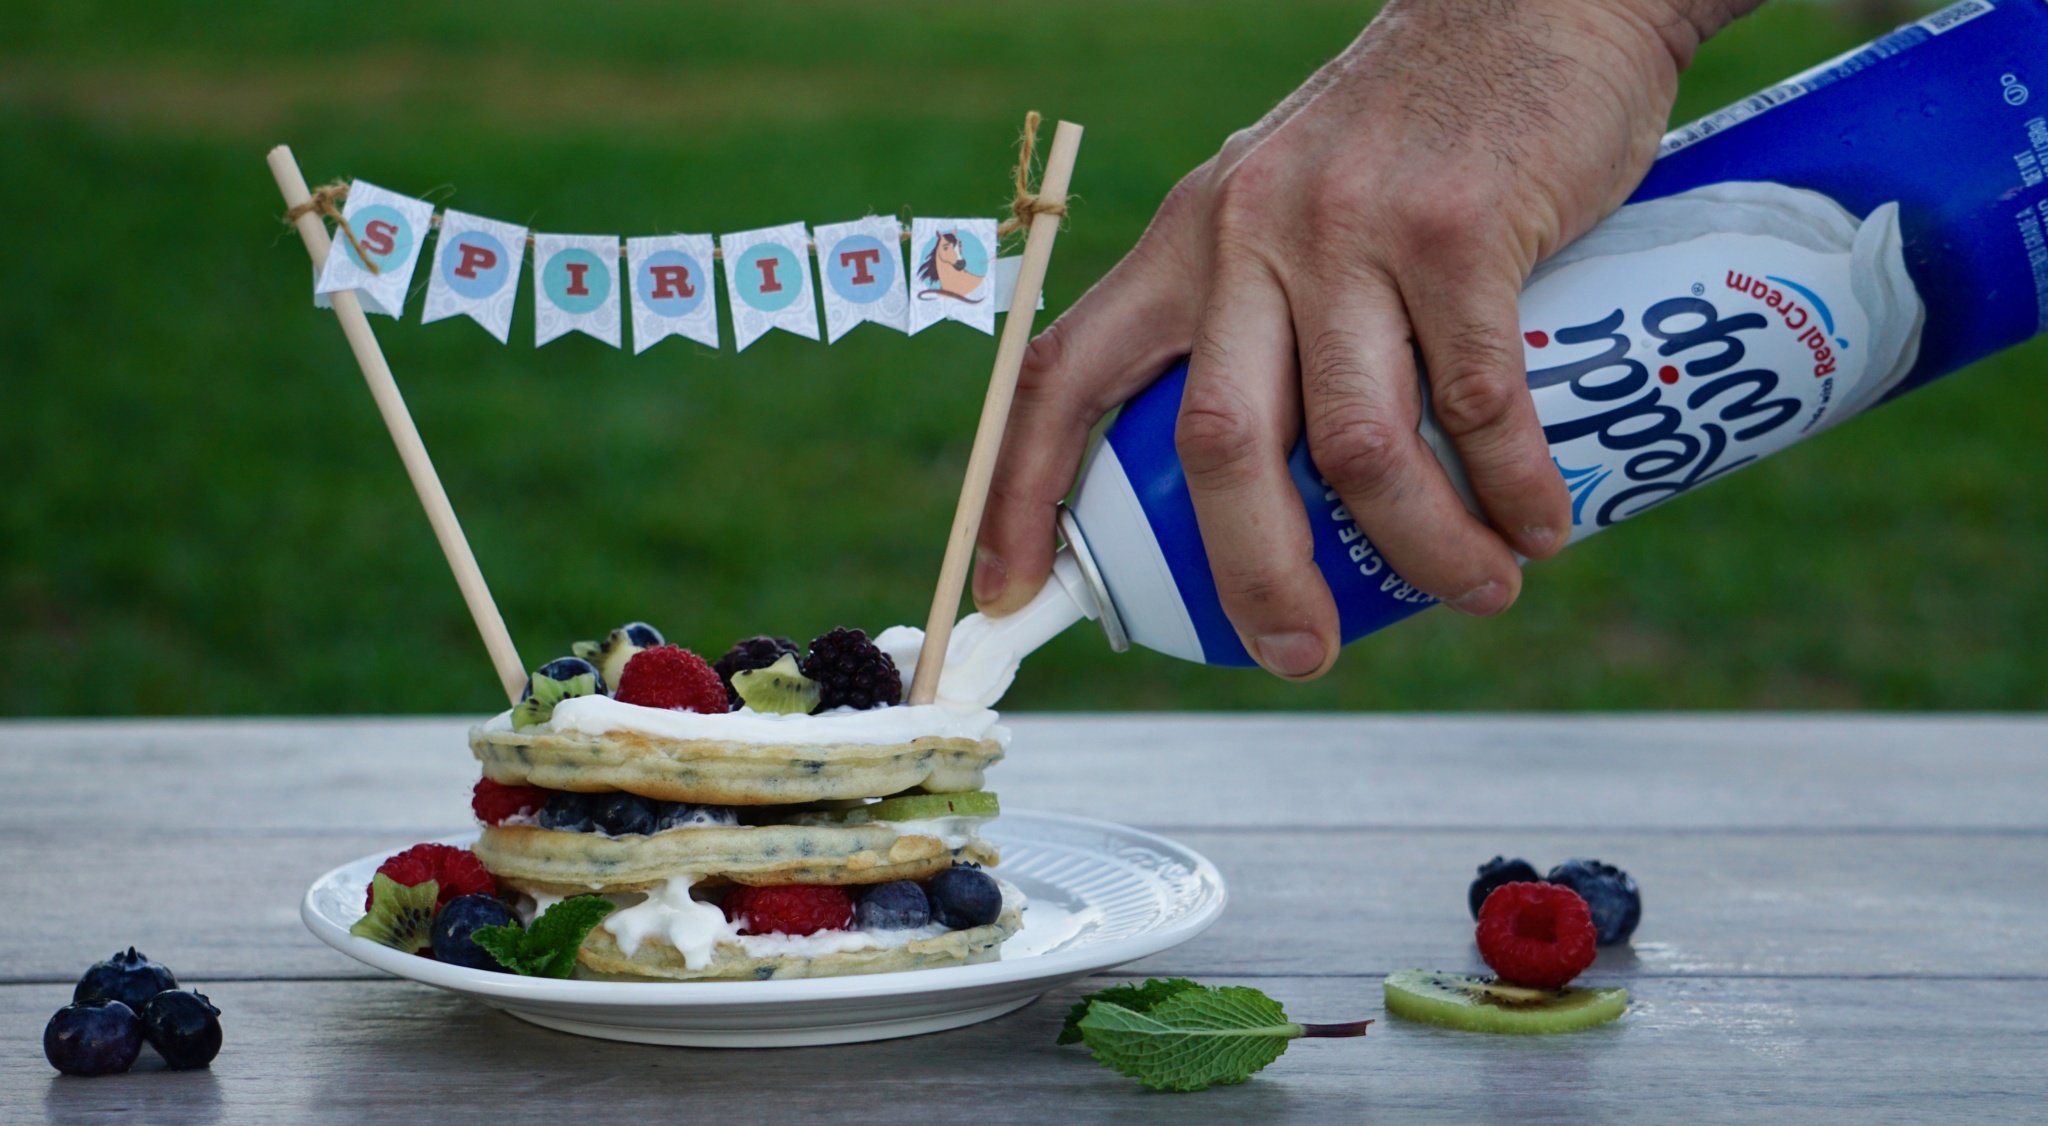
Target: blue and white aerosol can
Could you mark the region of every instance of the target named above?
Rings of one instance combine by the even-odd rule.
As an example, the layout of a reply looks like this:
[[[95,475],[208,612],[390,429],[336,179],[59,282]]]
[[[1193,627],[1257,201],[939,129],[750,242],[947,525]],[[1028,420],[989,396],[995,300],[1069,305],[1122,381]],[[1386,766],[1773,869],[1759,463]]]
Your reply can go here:
[[[1966,0],[1669,134],[1651,171],[1625,207],[1534,271],[1520,302],[1529,385],[1556,464],[1572,494],[1573,541],[1588,536],[1977,360],[2034,337],[2048,322],[2048,4],[2041,0]],[[1129,403],[1093,452],[1071,509],[1061,513],[1063,547],[1055,578],[1032,607],[1039,633],[1083,615],[1101,620],[1117,648],[1128,641],[1195,662],[1253,665],[1220,605],[1173,438],[1187,368],[1183,362]],[[1346,644],[1434,604],[1392,571],[1318,473],[1303,442],[1290,463],[1314,531],[1315,557],[1335,596]],[[1420,429],[1460,488],[1465,477],[1454,451],[1426,416]]]

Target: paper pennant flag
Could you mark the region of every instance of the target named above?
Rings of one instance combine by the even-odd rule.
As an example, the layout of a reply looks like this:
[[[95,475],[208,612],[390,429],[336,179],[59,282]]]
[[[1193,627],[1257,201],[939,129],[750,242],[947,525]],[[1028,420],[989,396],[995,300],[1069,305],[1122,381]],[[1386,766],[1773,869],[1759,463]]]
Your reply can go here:
[[[995,311],[1000,314],[1007,314],[1013,301],[1016,285],[1021,271],[1022,255],[1002,256],[996,260],[993,274]],[[1045,306],[1043,293],[1041,292],[1034,307],[1038,310],[1043,310]]]
[[[443,213],[421,319],[423,324],[459,315],[470,316],[503,343],[507,343],[527,237],[526,228],[447,208]]]
[[[636,355],[669,335],[680,335],[716,349],[721,346],[712,265],[714,248],[713,237],[707,234],[628,238],[627,242],[632,314],[633,349]]]
[[[400,317],[412,277],[432,221],[433,205],[357,180],[352,183],[342,215],[378,272],[373,274],[342,232],[336,230],[333,244],[315,288],[316,295],[356,289],[365,311]]]
[[[573,330],[577,330],[618,348],[621,343],[621,308],[619,277],[619,237],[536,234],[534,241],[534,285],[536,297],[536,346],[543,345]]]
[[[771,328],[780,328],[812,340],[819,339],[818,318],[812,292],[805,224],[798,222],[775,227],[723,235],[718,239],[725,269],[737,350],[743,350]]]
[[[872,321],[903,332],[908,332],[908,293],[902,261],[900,226],[894,218],[871,217],[849,222],[823,225],[814,229],[828,344],[834,342],[862,321]]]
[[[956,320],[993,335],[997,305],[989,278],[995,261],[997,222],[992,219],[949,219],[913,218],[911,240],[909,333],[914,334],[942,320]]]

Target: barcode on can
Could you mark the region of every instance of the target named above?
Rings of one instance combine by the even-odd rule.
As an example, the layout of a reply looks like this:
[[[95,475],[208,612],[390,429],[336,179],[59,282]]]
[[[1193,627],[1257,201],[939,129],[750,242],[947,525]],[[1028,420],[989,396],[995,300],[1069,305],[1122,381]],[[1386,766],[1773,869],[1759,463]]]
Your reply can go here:
[[[1990,12],[1993,5],[1987,0],[1958,0],[1960,1],[1919,21],[1919,25],[1932,34],[1937,35]]]

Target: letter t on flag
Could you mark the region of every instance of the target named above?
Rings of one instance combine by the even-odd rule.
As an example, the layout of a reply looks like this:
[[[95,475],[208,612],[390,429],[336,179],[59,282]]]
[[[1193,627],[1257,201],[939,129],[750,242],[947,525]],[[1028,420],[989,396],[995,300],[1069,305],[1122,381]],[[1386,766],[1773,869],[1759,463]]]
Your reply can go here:
[[[905,333],[908,329],[908,294],[902,262],[901,231],[895,218],[871,217],[849,222],[817,226],[815,232],[828,343],[833,343],[861,321],[873,321]]]
[[[817,312],[812,290],[807,232],[802,222],[720,236],[719,243],[723,258],[737,347],[740,351],[774,327],[814,340],[820,339]]]
[[[633,351],[637,354],[670,335],[680,335],[715,349],[721,346],[712,270],[714,244],[711,234],[628,238],[628,287],[631,294]]]

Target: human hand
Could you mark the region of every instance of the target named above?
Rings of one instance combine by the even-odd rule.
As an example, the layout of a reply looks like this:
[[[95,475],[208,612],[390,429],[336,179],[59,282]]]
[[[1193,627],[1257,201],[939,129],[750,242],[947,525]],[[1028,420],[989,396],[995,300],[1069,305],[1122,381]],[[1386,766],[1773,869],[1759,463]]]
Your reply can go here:
[[[972,589],[987,612],[1013,611],[1038,590],[1050,571],[1056,502],[1071,488],[1092,425],[1185,353],[1192,358],[1175,438],[1223,607],[1252,655],[1272,673],[1306,680],[1328,671],[1339,649],[1337,608],[1313,559],[1310,527],[1285,462],[1304,425],[1313,460],[1388,563],[1410,584],[1471,615],[1494,615],[1513,603],[1522,582],[1515,553],[1538,559],[1558,551],[1570,534],[1569,496],[1549,456],[1526,384],[1516,306],[1529,270],[1617,208],[1647,171],[1667,121],[1679,73],[1702,40],[1759,0],[1394,0],[1346,51],[1175,187],[1132,252],[1036,340],[1028,351],[982,528]],[[1473,516],[1417,430],[1421,407],[1415,350],[1427,368],[1434,413],[1461,457],[1485,520]]]

